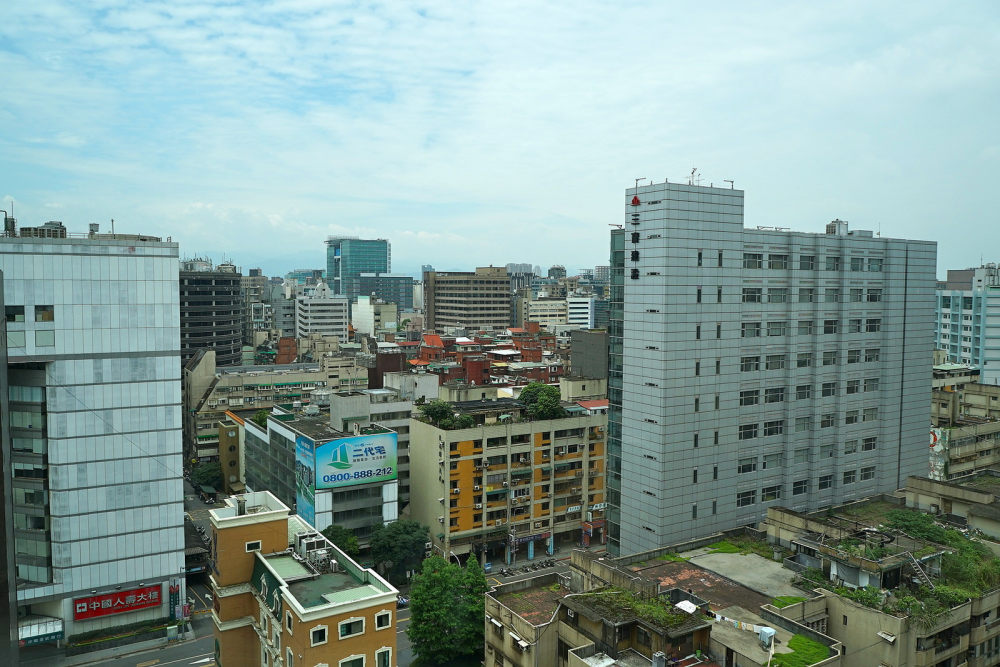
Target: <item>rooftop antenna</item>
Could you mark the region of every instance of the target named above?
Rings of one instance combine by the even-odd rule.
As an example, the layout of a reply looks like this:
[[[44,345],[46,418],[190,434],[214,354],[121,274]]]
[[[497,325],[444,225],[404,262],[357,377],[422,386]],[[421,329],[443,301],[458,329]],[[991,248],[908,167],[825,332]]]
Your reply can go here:
[[[647,178],[645,177],[635,178],[635,185],[636,195],[637,193],[638,185],[640,181],[647,180]]]
[[[734,189],[734,181],[731,179],[724,179],[724,182],[729,183],[731,189]]]
[[[111,228],[112,236],[114,236],[114,219],[112,218],[110,222],[111,222]]]
[[[695,167],[691,171],[688,181],[688,185],[700,185],[701,177],[697,173],[699,168]]]

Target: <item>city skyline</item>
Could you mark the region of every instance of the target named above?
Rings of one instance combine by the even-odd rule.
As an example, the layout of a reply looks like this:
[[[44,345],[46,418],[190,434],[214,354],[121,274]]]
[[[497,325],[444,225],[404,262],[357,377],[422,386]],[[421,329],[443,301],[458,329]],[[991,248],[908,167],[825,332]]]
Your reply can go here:
[[[0,64],[9,77],[0,140],[0,166],[7,176],[0,195],[24,225],[62,219],[72,231],[85,231],[88,222],[174,238],[184,253],[224,252],[243,267],[261,266],[269,274],[322,264],[325,237],[341,234],[390,239],[395,245],[394,271],[416,275],[424,262],[444,271],[515,262],[590,266],[607,263],[608,226],[621,220],[619,192],[639,176],[682,183],[696,166],[705,185],[730,179],[753,196],[746,224],[809,230],[837,217],[894,238],[940,239],[939,270],[979,264],[982,247],[1000,239],[992,226],[980,224],[1000,157],[990,116],[1000,89],[991,67],[998,53],[996,6],[982,1],[958,11],[932,3],[830,7],[772,4],[751,12],[576,4],[572,10],[449,7],[346,9],[308,1],[261,6],[162,3],[74,5],[56,2],[8,8]]]

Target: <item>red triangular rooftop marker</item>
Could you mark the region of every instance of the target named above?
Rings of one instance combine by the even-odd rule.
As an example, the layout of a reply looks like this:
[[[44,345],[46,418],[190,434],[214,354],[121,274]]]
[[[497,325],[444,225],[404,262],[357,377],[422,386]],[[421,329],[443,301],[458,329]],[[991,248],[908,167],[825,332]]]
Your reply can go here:
[[[640,205],[640,201],[638,197],[637,196],[633,196],[631,203],[632,206],[636,206]]]

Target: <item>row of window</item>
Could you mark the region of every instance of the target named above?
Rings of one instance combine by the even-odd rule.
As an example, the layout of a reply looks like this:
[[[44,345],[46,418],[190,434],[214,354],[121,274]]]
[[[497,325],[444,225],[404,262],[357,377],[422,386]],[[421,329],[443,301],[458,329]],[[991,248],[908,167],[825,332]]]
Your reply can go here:
[[[738,440],[744,440],[754,439],[761,436],[766,437],[784,434],[786,430],[786,423],[784,419],[764,421],[762,424],[756,423],[741,424],[738,428]],[[861,422],[868,422],[877,421],[879,416],[879,408],[875,407],[845,411],[844,425],[849,425]],[[812,415],[795,417],[794,428],[795,433],[812,431],[814,427],[814,420]],[[834,426],[839,422],[835,412],[820,414],[820,428],[829,428]]]
[[[34,322],[54,322],[54,305],[36,305],[34,308]],[[25,307],[22,305],[10,305],[5,307],[5,322],[25,322]]]
[[[882,272],[884,263],[882,258],[872,257],[850,257],[847,266],[853,272]],[[766,260],[767,269],[778,270],[786,270],[791,268],[790,254],[782,253],[768,253]],[[743,269],[762,269],[765,265],[764,253],[743,252]],[[798,270],[818,270],[817,255],[800,254],[798,258]],[[844,269],[845,265],[841,256],[837,255],[826,255],[824,267],[828,271],[840,271]]]
[[[34,333],[35,343],[35,347],[55,347],[55,331],[49,330],[36,330]],[[26,332],[22,331],[7,331],[7,344],[8,348],[22,348],[26,347]]]
[[[739,458],[737,466],[738,475],[756,472],[759,464],[761,470],[773,470],[784,465],[785,457],[783,453],[766,454],[761,457],[755,456]],[[878,436],[871,436],[859,439],[855,438],[844,441],[843,451],[845,455],[855,454],[859,451],[876,451]],[[807,447],[795,449],[793,456],[793,464],[808,464],[811,449]],[[836,450],[836,444],[829,443],[818,448],[818,455],[820,459],[833,457]],[[714,466],[713,479],[717,479],[717,466]],[[695,482],[697,479],[695,470]]]
[[[785,336],[791,333],[790,323],[784,319],[779,321],[757,322],[741,322],[741,338],[753,338],[765,336]],[[881,331],[882,318],[852,318],[847,320],[846,333],[877,333]],[[802,320],[797,323],[797,335],[812,335],[817,333],[816,323],[812,320]],[[823,334],[838,334],[842,332],[841,319],[825,319],[823,323]]]
[[[883,301],[883,290],[879,288],[870,288],[866,290],[861,288],[851,288],[848,293],[849,297],[848,301],[858,303],[863,302],[878,303]],[[742,303],[763,303],[765,299],[765,293],[763,288],[743,287],[741,298]],[[771,303],[785,303],[789,301],[790,290],[786,288],[768,288],[766,295],[766,302]],[[818,302],[818,292],[816,288],[799,288],[797,294],[797,302],[802,303],[811,303]],[[843,290],[839,288],[826,288],[823,293],[823,302],[830,303],[838,303],[843,301]],[[702,288],[698,288],[699,295]]]
[[[739,400],[740,406],[748,406],[757,405],[763,398],[763,403],[778,403],[786,400],[786,387],[769,387],[764,389],[762,393],[759,389],[741,390]],[[874,392],[880,390],[880,378],[867,378],[863,381],[858,379],[846,381],[846,394],[851,395],[863,392]],[[795,386],[795,400],[812,399],[814,386],[809,384]],[[820,385],[820,393],[822,397],[828,397],[837,396],[839,392],[838,382],[825,382]]]
[[[868,348],[866,349],[849,349],[847,353],[847,364],[864,363],[871,363],[880,361],[880,348]],[[783,354],[771,354],[763,356],[763,366],[765,370],[781,370],[787,368],[789,355]],[[762,362],[761,355],[741,356],[740,368],[742,372],[753,372],[761,370]],[[814,366],[816,358],[813,352],[804,352],[796,354],[795,359],[796,368],[808,368]],[[839,351],[832,350],[823,352],[820,361],[823,366],[838,365],[840,356]]]
[[[774,485],[760,489],[760,502],[767,502],[782,499],[782,485]],[[745,507],[757,503],[758,490],[736,492],[736,507]],[[806,479],[794,482],[792,488],[792,496],[809,493],[810,480]],[[834,474],[828,474],[819,477],[817,481],[817,489],[822,490],[831,489],[834,485]],[[858,482],[859,470],[850,470],[842,472],[842,484],[846,486]],[[860,481],[866,481],[874,479],[876,475],[876,466],[868,466],[860,468]]]

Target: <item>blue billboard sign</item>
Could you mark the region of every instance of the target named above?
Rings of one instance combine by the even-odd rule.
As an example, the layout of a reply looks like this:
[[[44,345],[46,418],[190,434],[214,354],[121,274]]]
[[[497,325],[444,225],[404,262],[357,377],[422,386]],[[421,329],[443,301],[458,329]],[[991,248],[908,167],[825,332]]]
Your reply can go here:
[[[397,434],[393,432],[361,435],[334,440],[315,446],[315,489],[331,489],[355,485],[386,481],[397,479]]]
[[[303,436],[297,436],[296,441],[295,474],[296,486],[296,513],[311,525],[315,527],[315,490],[314,481],[316,477],[315,452],[313,441]]]

